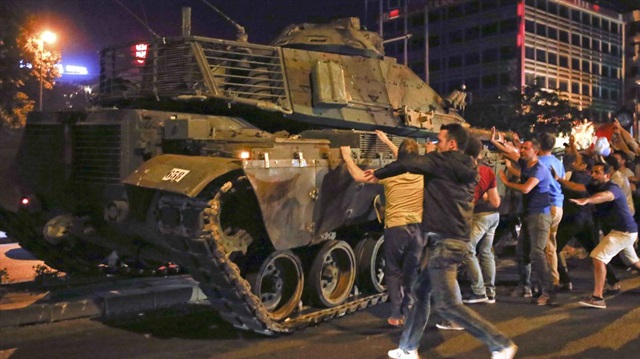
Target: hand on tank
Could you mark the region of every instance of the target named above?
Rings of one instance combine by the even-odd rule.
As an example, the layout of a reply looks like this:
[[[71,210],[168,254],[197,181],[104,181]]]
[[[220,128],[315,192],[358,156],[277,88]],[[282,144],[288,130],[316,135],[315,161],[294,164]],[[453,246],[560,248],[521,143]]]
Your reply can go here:
[[[436,151],[437,148],[435,143],[434,143],[429,139],[428,138],[425,144],[425,149],[426,153],[428,153]]]
[[[377,136],[382,142],[386,143],[391,142],[386,133],[380,130],[375,130],[375,132]]]
[[[350,146],[341,146],[340,149],[341,153],[343,158],[351,157],[351,150]]]

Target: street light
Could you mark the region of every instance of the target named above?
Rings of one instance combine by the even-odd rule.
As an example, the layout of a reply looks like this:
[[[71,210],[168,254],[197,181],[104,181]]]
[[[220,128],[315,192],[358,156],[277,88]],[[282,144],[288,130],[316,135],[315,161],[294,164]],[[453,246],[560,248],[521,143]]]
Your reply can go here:
[[[42,111],[43,109],[43,91],[44,73],[43,69],[44,61],[44,42],[51,44],[55,42],[57,38],[56,34],[46,29],[40,36],[37,40],[40,55],[42,62],[41,60],[40,73],[41,71],[39,94],[39,110]]]

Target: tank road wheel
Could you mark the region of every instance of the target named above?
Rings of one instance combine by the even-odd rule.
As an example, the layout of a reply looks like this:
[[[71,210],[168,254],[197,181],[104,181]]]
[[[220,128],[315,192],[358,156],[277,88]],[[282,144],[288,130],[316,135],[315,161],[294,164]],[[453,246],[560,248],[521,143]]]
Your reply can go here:
[[[384,236],[378,234],[366,235],[355,247],[357,270],[357,283],[359,287],[368,292],[381,293],[387,289],[384,283],[384,275],[385,263],[383,251]]]
[[[314,303],[328,307],[332,307],[341,304],[346,300],[350,293],[354,284],[356,271],[355,264],[355,255],[349,244],[343,241],[330,240],[323,244],[316,255],[311,265],[307,281],[309,294]]]
[[[252,273],[248,275],[249,281],[252,287],[252,291],[260,300],[265,309],[270,313],[274,320],[279,321],[289,316],[296,308],[301,299],[303,290],[304,279],[302,265],[298,257],[289,250],[273,252],[263,263],[257,273]]]

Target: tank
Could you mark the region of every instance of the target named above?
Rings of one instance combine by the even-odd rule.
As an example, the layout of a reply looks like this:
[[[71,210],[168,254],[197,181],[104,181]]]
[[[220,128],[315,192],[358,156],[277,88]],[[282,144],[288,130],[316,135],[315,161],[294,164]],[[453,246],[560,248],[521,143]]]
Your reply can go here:
[[[195,36],[160,38],[106,49],[101,52],[101,74],[94,107],[84,111],[34,112],[29,117],[14,170],[21,180],[21,196],[3,200],[0,220],[9,235],[53,268],[70,273],[95,271],[114,255],[129,268],[154,269],[168,262],[177,263],[197,281],[214,309],[235,327],[264,334],[286,333],[386,301],[382,247],[384,240],[374,201],[383,194],[381,185],[355,184],[341,161],[339,146],[350,145],[359,166],[372,169],[393,161],[391,153],[372,130],[384,130],[397,145],[408,136],[422,142],[435,136],[443,123],[465,123],[455,108],[464,102],[459,92],[445,99],[436,93],[409,68],[384,55],[379,35],[363,30],[355,17],[322,24],[291,25],[270,45]]]

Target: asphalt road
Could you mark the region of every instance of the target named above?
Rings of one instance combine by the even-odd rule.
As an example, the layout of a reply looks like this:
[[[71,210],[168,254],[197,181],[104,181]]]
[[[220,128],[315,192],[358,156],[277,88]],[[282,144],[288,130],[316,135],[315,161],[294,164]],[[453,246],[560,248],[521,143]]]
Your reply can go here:
[[[388,304],[381,305],[303,330],[291,335],[267,337],[236,330],[204,305],[189,304],[167,309],[135,314],[113,320],[77,319],[47,324],[0,329],[0,359],[65,358],[274,358],[282,359],[369,358],[386,358],[386,351],[397,346],[400,330],[388,327],[385,322],[388,311]],[[573,292],[560,294],[558,307],[540,307],[530,304],[527,299],[508,297],[515,284],[509,280],[499,280],[497,304],[476,304],[472,307],[496,325],[520,346],[517,358],[638,358],[640,351],[640,276],[619,269],[624,292],[607,298],[608,309],[603,310],[578,307],[577,301],[591,290],[590,265],[588,259],[573,258],[571,262],[575,288]],[[465,332],[440,331],[433,326],[440,318],[434,313],[421,343],[420,353],[423,358],[487,358],[491,355],[484,345]]]

